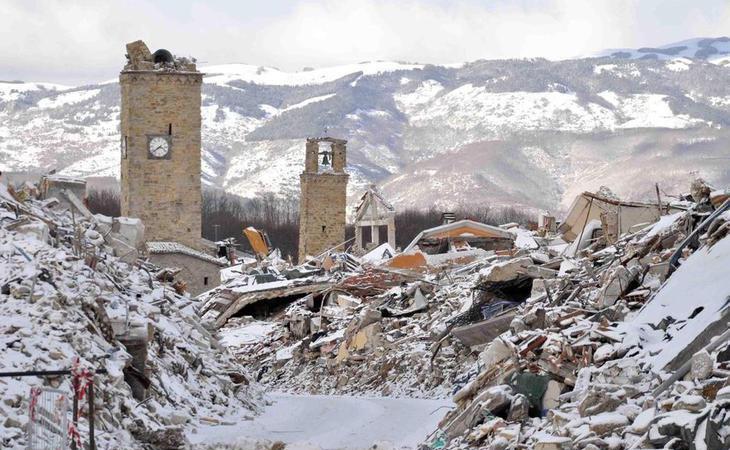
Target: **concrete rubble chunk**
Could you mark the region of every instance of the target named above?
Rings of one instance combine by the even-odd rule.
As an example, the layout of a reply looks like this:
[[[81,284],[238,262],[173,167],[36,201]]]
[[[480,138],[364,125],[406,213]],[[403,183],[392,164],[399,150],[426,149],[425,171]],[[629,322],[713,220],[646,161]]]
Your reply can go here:
[[[508,414],[508,420],[516,422],[524,420],[529,417],[529,411],[530,405],[529,401],[527,397],[521,394],[516,394],[513,398],[511,402]]]
[[[698,395],[683,395],[673,404],[672,409],[675,410],[686,410],[692,412],[698,412],[702,411],[706,407],[706,403],[703,397]]]
[[[622,265],[617,265],[609,275],[607,280],[604,284],[600,294],[598,306],[602,308],[614,305],[621,296],[626,293],[631,285],[637,278],[641,271],[641,266],[637,264],[633,264],[627,268]]]
[[[566,437],[556,436],[540,436],[537,440],[534,445],[534,450],[572,450],[573,448],[571,439]]]
[[[627,417],[621,414],[610,412],[605,412],[594,416],[589,416],[589,424],[590,430],[596,433],[597,435],[602,436],[606,435],[628,425],[628,421]]]
[[[554,380],[550,380],[547,385],[547,387],[542,399],[542,410],[545,411],[557,408],[560,404],[559,398],[564,385]]]
[[[714,362],[710,354],[705,350],[703,350],[692,356],[689,376],[693,379],[703,380],[708,378],[712,374]]]
[[[604,391],[590,390],[584,398],[580,402],[578,406],[578,411],[582,417],[592,416],[601,413],[613,411],[621,404],[621,399]]]
[[[528,267],[535,265],[529,256],[526,257],[516,258],[503,263],[498,263],[487,268],[480,272],[479,281],[482,283],[493,283],[498,282],[511,281],[523,276],[527,273]]]

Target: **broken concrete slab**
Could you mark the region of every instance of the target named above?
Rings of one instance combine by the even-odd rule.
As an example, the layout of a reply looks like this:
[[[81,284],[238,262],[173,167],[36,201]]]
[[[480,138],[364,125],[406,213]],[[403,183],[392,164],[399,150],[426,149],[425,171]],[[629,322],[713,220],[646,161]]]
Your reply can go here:
[[[450,333],[467,347],[475,347],[492,341],[498,336],[508,330],[512,321],[516,315],[515,311],[511,310],[497,315],[487,320],[471,324],[453,328]]]

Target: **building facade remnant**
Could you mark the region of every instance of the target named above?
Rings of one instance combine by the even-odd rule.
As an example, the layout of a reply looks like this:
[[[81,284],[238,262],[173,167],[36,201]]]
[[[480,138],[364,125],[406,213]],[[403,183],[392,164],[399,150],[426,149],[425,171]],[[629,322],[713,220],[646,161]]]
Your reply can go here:
[[[145,246],[150,262],[160,267],[172,267],[181,269],[180,274],[187,286],[187,290],[193,297],[220,285],[220,270],[228,264],[223,260],[176,242],[152,242],[148,241]]]
[[[383,198],[382,194],[377,189],[375,185],[370,185],[366,191],[361,197],[360,202],[356,207],[355,212],[355,240],[354,247],[356,252],[362,253],[371,250],[381,244],[380,240],[382,227],[386,229],[387,242],[391,248],[396,249],[395,234],[395,210],[393,206]],[[364,242],[363,232],[369,232],[370,238],[368,242]]]
[[[404,250],[403,253],[409,253],[417,248],[428,255],[434,255],[452,252],[461,252],[471,248],[477,248],[488,251],[498,251],[509,250],[514,247],[515,236],[508,231],[498,227],[466,219],[462,219],[422,231],[413,240]]]
[[[195,64],[187,59],[174,57],[167,51],[159,50],[152,55],[142,40],[127,44],[127,63],[120,74],[121,98],[121,173],[122,215],[142,219],[145,225],[147,239],[154,241],[176,241],[197,249],[201,247],[201,163],[201,97],[202,73],[197,70]]]
[[[656,204],[648,203],[622,201],[603,195],[585,192],[575,198],[565,218],[557,230],[566,241],[583,240],[584,229],[594,220],[601,223],[600,235],[605,237],[606,241],[611,244],[615,243],[620,235],[628,232],[637,225],[653,223],[659,220],[660,214]],[[588,239],[592,239],[596,236],[588,236]]]
[[[62,206],[70,209],[72,206],[67,197],[64,191],[73,193],[79,200],[83,201],[86,197],[86,181],[83,179],[64,176],[55,174],[41,176],[39,194],[42,199],[56,198]]]
[[[346,140],[323,137],[321,138],[308,138],[306,143],[305,170],[300,176],[301,195],[300,204],[299,260],[303,262],[308,255],[317,256],[344,243],[345,239],[346,209],[346,193],[349,176],[345,171],[346,161]],[[330,148],[323,150],[319,147],[324,142]]]

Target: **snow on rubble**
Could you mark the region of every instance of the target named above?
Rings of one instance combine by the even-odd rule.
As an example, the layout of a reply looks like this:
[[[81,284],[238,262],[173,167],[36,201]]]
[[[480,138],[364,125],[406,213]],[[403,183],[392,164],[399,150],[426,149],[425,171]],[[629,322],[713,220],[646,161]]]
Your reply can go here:
[[[713,189],[698,178],[681,198],[659,204],[621,201],[606,188],[579,196],[561,226],[551,217],[541,217],[539,230],[461,220],[422,231],[404,252],[373,250],[378,257],[333,251],[295,266],[270,249],[227,270],[223,284],[194,299],[181,293],[168,268],[156,268],[136,258],[130,264],[113,256],[111,238],[99,217],[67,213],[52,199],[38,201],[0,186],[0,315],[0,339],[5,343],[1,371],[70,367],[77,356],[85,368],[106,368],[108,375],[97,374],[99,448],[358,449],[376,448],[586,450],[656,448],[728,449],[730,442],[730,335],[727,324],[730,206],[727,191]],[[8,448],[24,448],[29,387],[43,385],[69,391],[68,378],[0,378],[1,441]],[[146,371],[133,370],[138,354],[130,338],[142,336],[147,344]],[[137,399],[140,384],[148,383],[147,396]],[[82,411],[81,435],[89,433]]]
[[[131,265],[112,255],[97,227],[98,223],[58,207],[50,208],[56,199],[41,201],[28,199],[0,185],[0,343],[3,349],[0,361],[0,372],[70,369],[77,357],[81,366],[91,370],[106,369],[108,374],[96,374],[96,441],[98,448],[185,448],[185,431],[202,423],[215,423],[223,417],[248,411],[252,415],[260,404],[260,395],[251,379],[220,347],[216,340],[198,323],[194,302],[189,296],[177,294],[170,284],[157,281],[150,266]],[[71,393],[70,376],[0,378],[0,447],[11,449],[26,448],[30,388],[50,387]],[[130,367],[139,353],[122,342],[131,342],[130,335],[146,340],[146,370],[135,372]],[[79,425],[82,442],[86,442],[89,433],[84,400]],[[135,398],[130,378],[146,386],[144,399]]]
[[[722,209],[730,209],[728,200],[715,209],[705,201],[689,206],[685,211],[663,216],[658,222],[635,233],[626,233],[614,244],[601,249],[600,240],[580,252],[563,276],[545,280],[545,291],[521,304],[509,330],[487,345],[478,358],[483,362],[482,370],[453,396],[458,407],[447,415],[430,442],[431,448],[472,448],[478,444],[490,449],[515,448],[515,444],[535,449],[680,448],[726,449],[730,443],[725,431],[730,424],[730,397],[724,389],[730,379],[730,350],[725,311],[730,293],[725,275],[730,259],[730,221]]]
[[[216,328],[238,360],[256,374],[257,380],[269,390],[294,395],[323,396],[328,403],[338,396],[416,398],[450,401],[454,404],[418,447],[425,449],[579,449],[698,448],[717,450],[728,448],[730,423],[730,334],[727,330],[728,268],[730,261],[730,212],[730,201],[697,180],[690,194],[660,205],[622,202],[603,187],[584,210],[581,202],[560,228],[571,231],[574,224],[585,224],[571,244],[553,229],[528,231],[509,224],[501,226],[512,236],[512,248],[478,252],[465,241],[478,239],[471,232],[449,237],[453,250],[440,254],[423,254],[435,241],[418,241],[410,251],[382,259],[336,253],[293,267],[273,255],[242,270],[238,278],[201,297],[203,322]],[[270,417],[262,422],[264,427],[284,423]],[[343,423],[359,420],[355,409]],[[330,448],[315,439],[310,444]]]

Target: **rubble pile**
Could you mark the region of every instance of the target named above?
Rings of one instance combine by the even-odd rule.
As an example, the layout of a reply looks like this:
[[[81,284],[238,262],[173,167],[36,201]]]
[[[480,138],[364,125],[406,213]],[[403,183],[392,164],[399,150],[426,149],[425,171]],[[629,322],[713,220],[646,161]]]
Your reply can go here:
[[[283,296],[307,286],[321,288],[290,302],[285,308],[255,318],[238,312],[219,331],[221,339],[256,376],[260,383],[276,390],[293,393],[373,395],[436,398],[448,397],[467,374],[460,374],[465,369],[478,367],[477,353],[471,349],[473,336],[463,327],[492,318],[506,329],[515,307],[530,295],[533,278],[558,271],[537,268],[525,250],[518,250],[515,256],[494,254],[467,264],[441,265],[437,271],[414,272],[368,263],[356,266],[344,263],[333,266],[333,270],[297,268],[298,273],[308,273],[303,279],[288,280],[286,275],[270,266],[265,277],[259,267],[203,296],[203,317],[210,326],[219,315],[253,299],[254,292],[263,303],[270,301],[264,294]],[[334,256],[335,261],[353,260],[351,256]]]
[[[726,315],[730,286],[726,280],[730,259],[730,203],[726,203],[713,213],[700,204],[692,204],[687,211],[664,216],[656,223],[636,233],[623,235],[615,244],[601,249],[598,241],[575,258],[559,258],[559,268],[554,277],[533,281],[533,294],[517,310],[508,330],[496,338],[479,354],[480,371],[453,395],[456,408],[447,414],[426,445],[430,448],[531,448],[544,450],[669,448],[723,450],[730,447],[730,343]]]
[[[69,369],[76,364],[91,371],[105,369],[108,373],[95,376],[96,443],[101,448],[185,448],[185,431],[198,421],[217,422],[225,415],[256,410],[260,395],[248,375],[220,347],[215,338],[199,324],[193,299],[176,292],[168,272],[146,265],[130,265],[114,255],[109,243],[115,234],[104,227],[104,220],[54,207],[55,199],[38,201],[10,192],[0,184],[0,317],[1,372]],[[31,387],[51,387],[72,394],[71,376],[0,377],[0,447],[17,449],[26,448],[26,430],[29,420],[29,394]],[[87,405],[85,400],[81,405],[79,432],[83,443],[88,438]]]
[[[440,334],[444,334],[450,320],[457,316],[463,305],[463,293],[470,291],[473,284],[468,275],[455,276],[445,287],[440,287],[438,277],[428,276],[421,280],[391,272],[379,272],[401,282],[376,295],[364,295],[361,281],[348,290],[348,277],[322,295],[321,306],[313,308],[314,295],[310,295],[290,304],[276,322],[264,322],[274,326],[267,329],[265,339],[241,343],[234,352],[256,373],[261,384],[292,393],[341,394],[425,397],[440,397],[449,395],[454,380],[461,367],[476,362],[468,348],[453,340],[440,341]],[[228,337],[263,322],[256,322],[243,327],[235,320],[220,332]]]
[[[228,321],[219,331],[223,341],[265,386],[275,390],[298,393],[441,397],[452,397],[455,405],[423,446],[434,449],[636,449],[641,448],[730,449],[730,334],[727,330],[730,286],[725,277],[730,263],[730,201],[723,202],[699,180],[693,194],[664,205],[623,202],[604,196],[584,193],[563,229],[574,230],[572,244],[547,229],[533,233],[518,229],[515,247],[460,258],[463,247],[448,251],[437,268],[430,264],[436,259],[426,255],[426,263],[405,268],[381,260],[343,255],[295,269],[303,276],[295,283],[300,295],[290,298],[291,288],[276,293],[265,286],[282,287],[282,273],[257,285],[258,268],[243,276],[247,288],[235,294],[231,283],[203,299],[212,319],[225,315]],[[283,303],[260,314],[237,307],[264,299]]]

